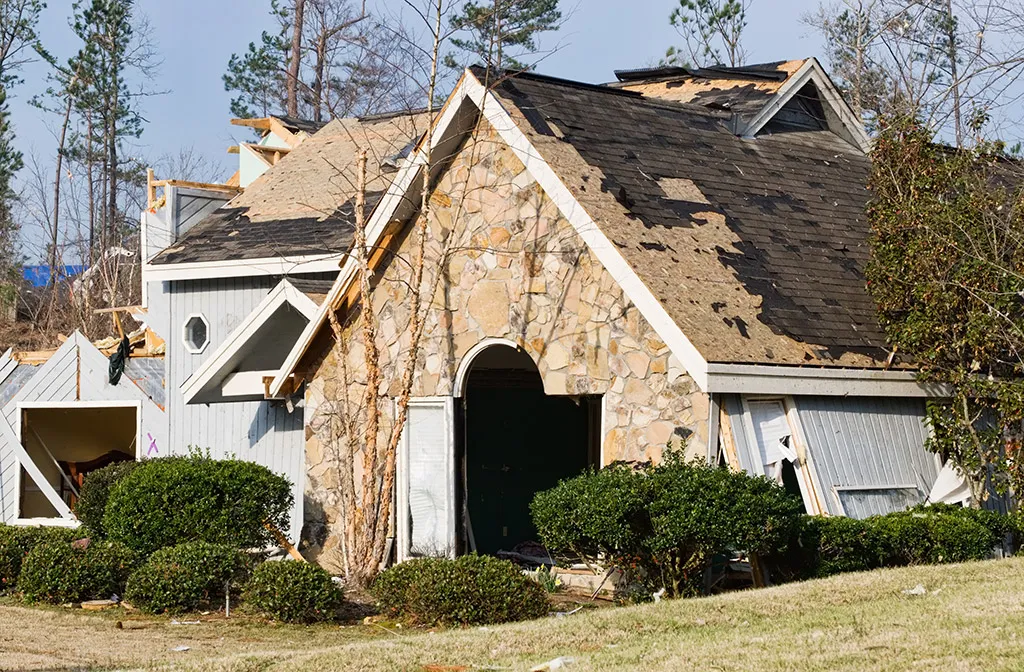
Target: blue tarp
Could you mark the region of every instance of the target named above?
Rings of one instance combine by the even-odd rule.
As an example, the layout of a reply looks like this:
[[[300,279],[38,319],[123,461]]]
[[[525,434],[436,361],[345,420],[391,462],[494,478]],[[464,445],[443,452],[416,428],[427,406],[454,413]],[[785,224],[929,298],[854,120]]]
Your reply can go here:
[[[50,282],[51,276],[51,267],[47,265],[23,266],[23,277],[27,281],[34,287],[45,287]],[[73,277],[80,274],[85,271],[88,267],[87,265],[64,265],[57,267],[57,281]]]

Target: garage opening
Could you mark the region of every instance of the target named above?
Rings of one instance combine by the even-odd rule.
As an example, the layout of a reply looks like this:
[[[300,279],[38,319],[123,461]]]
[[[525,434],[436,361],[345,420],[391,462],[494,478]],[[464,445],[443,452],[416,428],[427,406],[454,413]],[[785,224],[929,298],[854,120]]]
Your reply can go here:
[[[34,406],[20,409],[20,437],[28,455],[67,505],[73,510],[85,476],[92,471],[115,462],[137,459],[138,408],[134,406],[74,406],[60,407]],[[59,518],[59,514],[43,492],[25,470],[20,468],[19,517],[23,519],[44,519]]]
[[[554,486],[559,480],[579,474],[599,461],[600,396],[550,396],[545,394],[540,375],[531,357],[521,350],[504,345],[494,345],[480,352],[473,361],[468,373],[462,407],[462,436],[459,442],[462,470],[463,550],[489,554],[513,550],[537,539],[537,534],[530,516],[529,505],[536,493]]]

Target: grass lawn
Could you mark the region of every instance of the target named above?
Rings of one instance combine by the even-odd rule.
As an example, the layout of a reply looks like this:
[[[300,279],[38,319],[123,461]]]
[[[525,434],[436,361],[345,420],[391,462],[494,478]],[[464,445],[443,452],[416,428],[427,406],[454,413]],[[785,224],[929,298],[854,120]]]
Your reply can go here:
[[[243,619],[205,621],[198,625],[170,625],[166,619],[148,619],[146,629],[118,630],[114,622],[125,615],[49,609],[31,609],[6,603],[0,606],[0,669],[169,667],[192,670],[398,670],[525,669],[560,655],[576,658],[566,672],[594,670],[729,670],[757,672],[767,670],[1024,670],[1024,557],[1002,561],[878,571],[721,596],[625,608],[586,610],[571,616],[498,627],[441,632],[384,630],[381,626],[274,626]],[[922,584],[928,593],[915,596],[901,592]],[[171,651],[180,644],[191,647],[187,652]]]

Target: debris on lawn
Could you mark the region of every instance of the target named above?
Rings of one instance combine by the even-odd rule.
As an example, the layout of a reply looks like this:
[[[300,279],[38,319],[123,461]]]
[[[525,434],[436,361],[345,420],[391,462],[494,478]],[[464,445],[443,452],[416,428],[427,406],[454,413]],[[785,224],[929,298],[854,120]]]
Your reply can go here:
[[[117,601],[109,599],[103,599],[99,600],[92,600],[81,602],[81,608],[85,610],[96,611],[114,607],[118,605]]]
[[[183,652],[191,650],[191,647],[184,645],[181,645],[174,647],[170,650],[177,652]]]
[[[554,612],[554,616],[557,618],[561,618],[572,615],[582,610],[584,608],[582,605],[576,608],[569,611]]]
[[[917,584],[914,588],[903,590],[902,594],[910,596],[917,596],[924,595],[928,592],[922,584]]]
[[[115,628],[123,630],[139,630],[148,628],[150,624],[145,622],[135,621],[116,621]]]
[[[174,626],[179,625],[197,625],[202,623],[198,620],[190,621],[180,621],[175,619],[170,621],[170,625]]]
[[[574,658],[565,656],[561,656],[544,663],[542,663],[530,669],[530,672],[551,672],[563,669],[575,662]]]

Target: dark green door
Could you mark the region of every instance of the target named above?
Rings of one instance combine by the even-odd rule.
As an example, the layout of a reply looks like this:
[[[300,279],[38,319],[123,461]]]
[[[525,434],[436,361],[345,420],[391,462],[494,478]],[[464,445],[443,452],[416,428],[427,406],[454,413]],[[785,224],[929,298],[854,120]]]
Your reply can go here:
[[[530,518],[529,505],[535,493],[552,487],[561,479],[578,474],[588,466],[590,459],[588,399],[578,401],[565,397],[545,396],[541,388],[498,387],[490,380],[487,385],[475,386],[471,376],[465,406],[466,495],[472,529],[478,552],[492,554],[499,550],[510,550],[520,542],[536,540],[536,531]]]

